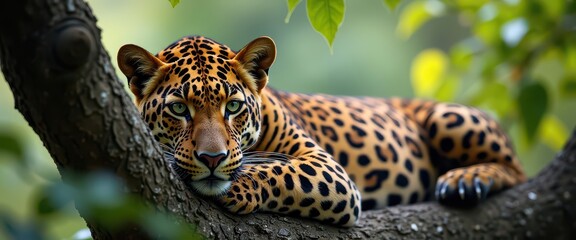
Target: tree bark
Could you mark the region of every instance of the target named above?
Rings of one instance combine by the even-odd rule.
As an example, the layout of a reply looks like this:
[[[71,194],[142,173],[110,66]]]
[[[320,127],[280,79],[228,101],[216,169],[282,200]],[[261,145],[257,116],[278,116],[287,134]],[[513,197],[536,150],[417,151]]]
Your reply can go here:
[[[576,130],[564,149],[540,174],[524,184],[495,196],[474,209],[457,209],[444,207],[435,203],[424,203],[406,206],[391,207],[383,210],[365,212],[358,227],[348,229],[338,228],[307,220],[297,219],[282,215],[263,213],[239,216],[228,213],[210,202],[192,195],[171,171],[163,158],[159,147],[155,142],[114,72],[107,53],[100,41],[100,31],[96,25],[96,20],[87,4],[80,0],[55,1],[23,0],[19,1],[1,1],[0,6],[0,61],[4,75],[14,94],[16,106],[46,146],[65,181],[72,181],[67,173],[83,174],[103,170],[111,171],[125,182],[127,194],[139,196],[153,210],[175,216],[174,224],[192,226],[199,234],[211,239],[263,239],[270,238],[293,239],[359,239],[363,238],[386,239],[432,239],[441,238],[464,239],[514,239],[535,238],[572,239],[576,238]],[[143,226],[132,223],[111,229],[79,209],[95,239],[138,239],[163,237],[150,235]]]

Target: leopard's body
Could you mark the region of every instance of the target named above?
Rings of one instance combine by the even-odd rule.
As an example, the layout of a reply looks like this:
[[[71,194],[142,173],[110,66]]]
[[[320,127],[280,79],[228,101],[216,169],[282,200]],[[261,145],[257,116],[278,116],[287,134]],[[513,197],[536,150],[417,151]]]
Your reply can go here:
[[[163,146],[174,169],[193,191],[214,198],[233,213],[248,213],[261,210],[312,218],[341,226],[353,226],[360,217],[361,211],[399,204],[413,203],[435,198],[444,203],[454,205],[472,205],[486,198],[490,194],[512,186],[526,180],[508,138],[493,120],[479,110],[461,105],[422,100],[332,96],[319,94],[300,94],[278,91],[266,86],[268,79],[268,70],[275,58],[275,46],[271,39],[264,37],[256,39],[238,52],[204,37],[184,37],[155,56],[134,45],[126,45],[119,51],[118,62],[121,69],[128,78],[130,87],[135,96],[137,106],[155,137]]]

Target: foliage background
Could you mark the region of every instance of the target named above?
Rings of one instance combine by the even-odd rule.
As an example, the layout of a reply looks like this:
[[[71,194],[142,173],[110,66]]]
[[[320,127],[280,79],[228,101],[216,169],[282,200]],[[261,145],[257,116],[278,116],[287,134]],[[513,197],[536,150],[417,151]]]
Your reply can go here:
[[[182,1],[173,9],[167,1],[136,1],[90,0],[90,4],[99,20],[104,44],[115,64],[116,51],[125,43],[135,43],[154,53],[160,50],[178,38],[187,35],[204,35],[238,50],[257,36],[267,35],[275,39],[278,49],[277,60],[270,71],[272,87],[291,91],[311,93],[318,92],[342,95],[425,97],[458,102],[478,106],[500,119],[512,137],[528,175],[534,175],[552,157],[566,139],[568,130],[574,126],[576,103],[576,45],[574,39],[574,1],[525,0],[489,1],[402,1],[393,12],[381,0],[346,1],[345,17],[330,48],[325,39],[313,29],[307,17],[306,5],[302,1],[295,9],[288,24],[285,20],[288,9],[286,1],[260,1],[256,0],[234,1]],[[0,239],[8,237],[3,233],[8,223],[21,228],[40,227],[52,238],[70,238],[85,225],[70,203],[60,211],[47,213],[43,207],[44,187],[58,182],[59,178],[55,166],[38,138],[15,109],[11,93],[5,81],[0,79],[0,197],[0,216],[4,227],[0,227]]]

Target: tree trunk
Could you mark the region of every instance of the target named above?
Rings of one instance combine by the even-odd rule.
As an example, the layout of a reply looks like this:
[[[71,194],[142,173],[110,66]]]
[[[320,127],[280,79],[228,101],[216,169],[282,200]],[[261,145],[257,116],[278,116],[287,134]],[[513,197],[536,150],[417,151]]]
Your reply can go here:
[[[373,238],[377,239],[392,238],[420,239],[431,238],[476,239],[510,239],[535,238],[572,239],[576,238],[576,131],[562,152],[536,177],[524,184],[495,196],[473,209],[453,209],[430,203],[393,207],[382,210],[365,212],[358,227],[347,229],[338,228],[310,221],[275,214],[259,213],[246,216],[237,216],[226,212],[209,202],[192,195],[171,171],[163,159],[161,152],[115,74],[107,53],[100,41],[100,31],[95,24],[96,20],[86,3],[80,0],[54,1],[22,0],[18,1],[1,1],[0,6],[0,58],[3,73],[14,94],[16,106],[47,147],[65,182],[71,180],[66,173],[84,174],[101,170],[111,171],[125,182],[129,194],[139,196],[151,209],[174,216],[174,224],[185,224],[207,238],[229,239],[233,238],[250,239],[282,238],[287,239],[313,238],[334,239]],[[137,239],[163,237],[149,235],[143,226],[133,223],[111,229],[81,211],[95,239]]]

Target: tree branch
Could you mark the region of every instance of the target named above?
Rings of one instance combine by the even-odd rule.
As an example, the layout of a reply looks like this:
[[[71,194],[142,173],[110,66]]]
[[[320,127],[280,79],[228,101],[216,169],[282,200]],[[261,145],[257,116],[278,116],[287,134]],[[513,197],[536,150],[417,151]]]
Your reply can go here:
[[[152,209],[175,216],[174,224],[190,224],[196,226],[196,231],[208,238],[226,239],[231,238],[406,238],[410,239],[439,238],[469,239],[474,238],[575,238],[576,231],[576,132],[555,160],[536,177],[529,182],[491,198],[479,207],[467,210],[447,208],[434,203],[427,203],[389,208],[384,210],[365,212],[358,227],[347,229],[336,228],[311,221],[274,214],[261,213],[244,216],[238,216],[225,212],[208,201],[193,196],[170,170],[164,161],[161,152],[115,74],[107,53],[100,41],[100,32],[96,25],[96,20],[86,3],[80,0],[58,1],[29,0],[25,1],[1,1],[0,6],[0,59],[3,72],[14,94],[16,106],[47,147],[64,180],[69,182],[66,172],[81,174],[101,170],[111,171],[124,180],[129,194],[140,196]],[[117,229],[109,229],[80,210],[95,238],[152,238],[141,225],[128,224]]]

